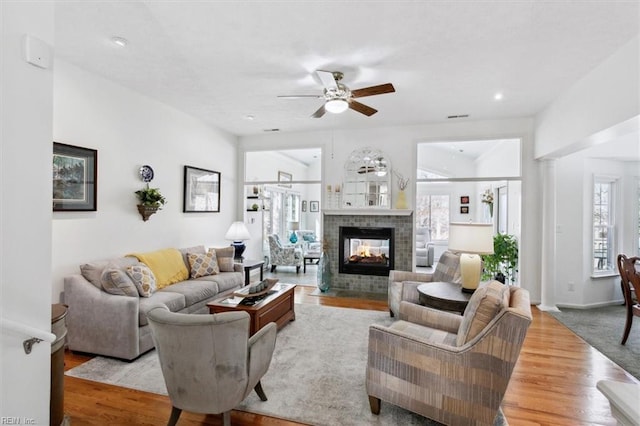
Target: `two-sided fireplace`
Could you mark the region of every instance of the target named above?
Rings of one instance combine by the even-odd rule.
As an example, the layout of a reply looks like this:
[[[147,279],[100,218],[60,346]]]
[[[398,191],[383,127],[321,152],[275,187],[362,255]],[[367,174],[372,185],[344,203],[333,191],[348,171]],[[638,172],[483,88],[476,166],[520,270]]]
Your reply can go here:
[[[388,276],[390,270],[394,269],[394,228],[370,227],[339,227],[339,272],[347,274],[373,275]]]

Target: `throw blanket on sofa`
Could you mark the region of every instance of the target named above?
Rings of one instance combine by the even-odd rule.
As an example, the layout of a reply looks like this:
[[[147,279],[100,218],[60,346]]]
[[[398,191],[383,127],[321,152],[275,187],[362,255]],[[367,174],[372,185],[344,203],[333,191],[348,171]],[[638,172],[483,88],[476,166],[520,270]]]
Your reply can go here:
[[[156,283],[158,290],[171,284],[189,279],[189,274],[181,254],[179,250],[172,248],[160,250],[146,253],[134,253],[126,255],[135,257],[141,262],[147,265],[153,273],[156,279]]]

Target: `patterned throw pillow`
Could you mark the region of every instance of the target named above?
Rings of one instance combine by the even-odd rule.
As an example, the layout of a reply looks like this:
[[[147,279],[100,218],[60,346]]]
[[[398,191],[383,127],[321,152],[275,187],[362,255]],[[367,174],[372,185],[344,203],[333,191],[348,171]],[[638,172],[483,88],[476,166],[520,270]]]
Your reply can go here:
[[[194,278],[218,274],[220,271],[217,260],[215,251],[210,251],[204,254],[188,253],[187,256],[191,272],[189,277]]]
[[[156,279],[151,270],[143,263],[137,263],[139,264],[127,267],[126,271],[134,283],[141,297],[150,297],[152,293],[156,291]]]
[[[457,346],[461,346],[468,342],[478,335],[509,303],[509,287],[497,281],[491,281],[486,285],[479,288],[474,292],[465,310],[464,315],[457,334]]]
[[[232,246],[224,248],[213,248],[209,250],[209,252],[214,251],[216,256],[218,265],[221,272],[234,272],[234,262],[235,248]]]
[[[118,295],[133,297],[138,297],[139,294],[135,284],[127,274],[122,269],[116,268],[106,268],[103,272],[101,278],[101,284],[103,289],[108,293]]]

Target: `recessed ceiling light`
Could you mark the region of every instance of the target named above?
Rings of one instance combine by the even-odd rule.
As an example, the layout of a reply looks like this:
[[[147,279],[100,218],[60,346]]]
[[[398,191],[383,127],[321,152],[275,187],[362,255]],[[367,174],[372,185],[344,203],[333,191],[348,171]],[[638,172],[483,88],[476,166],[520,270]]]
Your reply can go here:
[[[244,118],[247,120],[251,121],[255,119],[256,118],[252,115],[246,115]]]
[[[128,44],[128,40],[124,38],[115,36],[111,38],[111,41],[115,44],[121,47],[126,47]]]
[[[503,94],[499,92],[494,95],[494,100],[502,100],[503,98]]]

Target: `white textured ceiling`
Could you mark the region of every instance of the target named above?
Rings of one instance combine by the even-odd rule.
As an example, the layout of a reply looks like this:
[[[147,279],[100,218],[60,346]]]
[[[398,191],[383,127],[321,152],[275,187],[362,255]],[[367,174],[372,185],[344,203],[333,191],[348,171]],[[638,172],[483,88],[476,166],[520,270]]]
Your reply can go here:
[[[275,128],[285,131],[418,124],[443,121],[450,115],[470,114],[468,120],[530,116],[541,110],[562,92],[639,33],[640,22],[639,2],[635,1],[311,1],[128,1],[88,2],[56,0],[55,51],[60,58],[182,110],[234,135],[251,135]],[[290,100],[278,99],[278,95],[321,94],[322,88],[314,73],[318,69],[345,72],[344,82],[352,89],[392,82],[397,92],[358,99],[380,111],[370,118],[350,110],[337,116],[329,114],[318,120],[309,117],[323,102],[314,98]],[[120,48],[109,41],[113,35],[129,39],[127,48]],[[497,91],[505,93],[502,102],[492,100]]]

